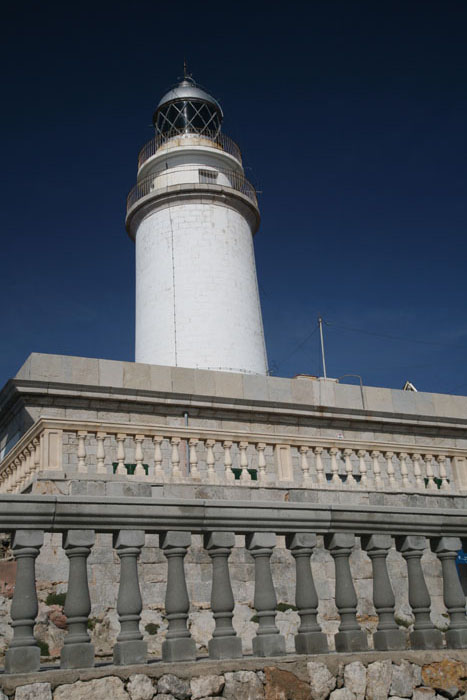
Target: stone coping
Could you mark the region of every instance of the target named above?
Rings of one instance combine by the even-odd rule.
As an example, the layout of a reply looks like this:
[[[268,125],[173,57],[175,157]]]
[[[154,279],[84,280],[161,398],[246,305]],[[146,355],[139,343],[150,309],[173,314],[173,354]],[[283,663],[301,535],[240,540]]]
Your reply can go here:
[[[271,666],[293,672],[300,680],[309,681],[307,663],[311,661],[324,663],[332,673],[337,674],[339,665],[360,661],[365,665],[378,661],[390,660],[397,664],[404,660],[420,665],[443,661],[449,659],[467,662],[467,650],[447,650],[429,651],[420,651],[381,652],[375,651],[360,652],[351,654],[333,653],[314,655],[291,655],[264,658],[249,656],[245,656],[239,659],[214,661],[206,657],[199,657],[196,661],[188,662],[165,663],[156,659],[147,663],[128,666],[117,666],[110,663],[99,663],[95,668],[77,669],[61,669],[57,666],[46,667],[38,672],[12,675],[0,674],[0,688],[10,695],[17,687],[34,683],[50,683],[53,689],[60,685],[106,677],[115,676],[125,680],[134,674],[143,674],[156,679],[169,673],[185,679],[207,675],[219,675],[226,672],[245,671],[259,671]]]

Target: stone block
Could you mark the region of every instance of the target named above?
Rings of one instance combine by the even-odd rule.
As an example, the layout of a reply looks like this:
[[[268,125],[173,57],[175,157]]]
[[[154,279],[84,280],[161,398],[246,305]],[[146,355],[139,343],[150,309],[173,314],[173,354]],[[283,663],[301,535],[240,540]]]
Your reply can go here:
[[[240,637],[232,636],[230,637],[219,637],[210,639],[208,643],[208,649],[210,658],[215,659],[226,659],[241,658],[243,654],[242,649],[242,641]]]
[[[157,688],[154,686],[151,678],[143,674],[134,674],[129,677],[129,681],[127,687],[127,691],[129,694],[131,700],[153,700]]]
[[[40,666],[40,649],[36,646],[31,646],[29,647],[15,647],[7,649],[5,656],[5,673],[8,674],[27,673],[39,670]]]
[[[442,633],[437,629],[433,628],[431,629],[423,629],[415,630],[410,633],[410,641],[413,649],[441,649],[443,646],[443,638]]]
[[[94,646],[90,643],[75,643],[71,644],[65,644],[62,648],[60,658],[60,668],[88,668],[93,667],[95,662],[94,653]]]
[[[210,696],[216,696],[220,694],[223,689],[226,681],[222,675],[206,675],[196,678],[192,678],[190,684],[191,694],[192,700],[198,700]]]
[[[179,367],[171,367],[172,387],[172,391],[176,393],[183,394],[191,396],[195,394],[195,380],[194,375],[195,371],[194,369]]]
[[[311,694],[312,700],[325,700],[334,689],[336,685],[336,678],[334,674],[330,672],[325,664],[318,662],[309,662],[307,665],[307,669],[310,681]]]
[[[143,547],[145,543],[145,530],[121,530],[117,533],[114,533],[113,538],[113,547],[117,549],[121,547]]]
[[[328,653],[329,649],[326,635],[321,632],[311,632],[309,633],[299,633],[295,635],[295,649],[298,654],[311,654]]]
[[[242,374],[243,384],[243,394],[244,398],[256,401],[269,401],[268,380],[267,376]]]
[[[120,361],[107,360],[103,359],[98,359],[99,386],[122,388],[123,386],[123,363]]]
[[[179,700],[184,700],[191,695],[190,683],[187,681],[171,674],[165,674],[159,678],[157,685],[158,693],[172,695]]]
[[[153,391],[164,392],[164,393],[172,391],[172,379],[171,368],[167,366],[154,365],[150,365],[150,384],[148,387]]]
[[[44,532],[41,530],[16,530],[13,536],[11,545],[13,550],[25,547],[31,547],[38,548],[42,546],[44,541]]]
[[[344,687],[344,688],[337,689],[332,692],[330,696],[330,700],[356,700],[356,696],[349,689]]]
[[[264,634],[254,638],[252,643],[253,653],[254,656],[266,657],[273,656],[280,656],[286,654],[285,640],[283,636],[279,634]]]
[[[413,691],[416,684],[416,679],[414,675],[413,665],[403,659],[399,665],[392,664],[392,680],[390,690],[390,696],[398,696],[404,698],[408,698],[412,697]]]
[[[286,545],[288,549],[293,550],[297,549],[308,548],[312,549],[316,547],[317,539],[316,535],[313,533],[297,533],[295,534],[287,535],[286,540]]]
[[[194,393],[198,395],[210,397],[214,397],[215,393],[215,372],[207,370],[194,369]]]
[[[141,664],[146,663],[147,659],[147,643],[142,640],[127,640],[129,641],[116,642],[114,646],[113,658],[114,664],[118,665]]]
[[[52,700],[52,692],[50,683],[33,683],[27,685],[16,687],[15,700]]]
[[[350,653],[368,650],[368,645],[366,632],[359,630],[346,630],[337,632],[334,639],[336,651],[344,653]]]
[[[245,545],[248,550],[253,550],[265,548],[271,548],[275,547],[276,543],[276,537],[275,533],[267,532],[260,532],[258,533],[250,533],[245,536]]]
[[[125,481],[110,481],[106,483],[106,495],[110,497],[123,498],[150,498],[152,495],[152,487],[150,483],[133,482]]]
[[[392,546],[392,537],[389,535],[379,534],[374,535],[365,535],[361,537],[361,544],[362,548],[366,551],[370,551],[384,549],[390,550]]]
[[[391,660],[386,660],[381,662],[377,661],[368,665],[367,674],[367,683],[366,696],[367,700],[387,700],[392,681],[392,664]]]
[[[337,533],[333,534],[325,534],[324,539],[325,547],[329,550],[345,548],[352,548],[355,544],[355,536],[350,533]]]
[[[456,537],[442,537],[438,538],[434,538],[430,539],[430,545],[431,549],[434,553],[453,552],[458,552],[462,547],[462,543],[460,538]]]
[[[350,690],[355,696],[357,700],[364,700],[366,688],[366,667],[359,661],[355,661],[345,666],[344,671],[344,686]]]
[[[265,696],[266,700],[310,700],[310,688],[309,684],[300,679],[292,672],[274,667],[266,667],[264,672],[265,680]]]
[[[162,645],[162,660],[165,662],[190,661],[196,659],[196,645],[192,638],[180,638],[178,639],[166,639]]]
[[[114,676],[105,677],[84,682],[80,681],[71,684],[61,685],[54,689],[54,700],[83,700],[83,698],[88,698],[94,700],[128,700],[128,695],[124,688],[124,685],[121,679]]]
[[[407,551],[411,551],[415,550],[424,551],[427,545],[427,538],[423,536],[415,535],[411,535],[409,536],[400,536],[396,537],[396,545],[397,551],[403,553]]]
[[[225,684],[222,696],[226,700],[264,700],[264,693],[263,684],[256,673],[249,671],[239,671],[235,672],[229,672],[224,674],[225,680]]]
[[[215,372],[215,393],[216,397],[224,398],[239,399],[243,398],[243,375],[239,373],[221,372]]]
[[[268,377],[267,380],[269,400],[278,403],[290,403],[292,400],[292,380],[290,379],[278,377]]]
[[[406,631],[399,629],[393,629],[391,630],[377,630],[373,635],[373,643],[375,649],[380,651],[403,650],[407,648],[407,640]]]

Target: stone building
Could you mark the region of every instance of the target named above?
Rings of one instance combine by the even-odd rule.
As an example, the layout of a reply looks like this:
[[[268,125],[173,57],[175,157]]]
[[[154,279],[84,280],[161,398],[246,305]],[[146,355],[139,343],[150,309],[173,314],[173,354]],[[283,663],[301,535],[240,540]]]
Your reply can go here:
[[[219,131],[223,111],[214,99],[187,79],[163,98],[155,113],[156,137],[140,152],[138,182],[128,199],[127,229],[136,240],[137,290],[136,363],[33,353],[0,393],[0,507],[5,535],[1,574],[0,622],[6,671],[0,683],[9,696],[21,700],[22,686],[39,682],[46,697],[83,697],[105,680],[105,692],[122,698],[183,697],[317,698],[434,697],[448,663],[451,698],[464,692],[466,632],[465,598],[456,568],[456,556],[467,536],[467,397],[344,385],[329,379],[268,377],[252,241],[259,215],[254,191],[244,178],[239,149]],[[96,659],[113,659],[114,666],[93,669]],[[42,664],[60,661],[61,669],[37,671]],[[164,663],[145,665],[147,659],[162,656]],[[188,243],[200,254],[194,266]]]

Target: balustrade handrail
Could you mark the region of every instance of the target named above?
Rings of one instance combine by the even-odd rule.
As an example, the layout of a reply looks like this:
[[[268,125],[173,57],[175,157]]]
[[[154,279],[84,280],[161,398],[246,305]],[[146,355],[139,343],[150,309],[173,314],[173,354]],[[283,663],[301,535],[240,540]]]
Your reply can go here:
[[[233,170],[218,168],[217,167],[213,170],[208,167],[194,166],[187,168],[178,168],[170,170],[162,169],[149,174],[139,181],[132,189],[127,197],[127,214],[135,203],[145,196],[162,192],[171,191],[172,188],[179,188],[186,185],[189,186],[205,187],[210,190],[227,190],[231,189],[241,193],[249,199],[257,206],[257,202],[256,191],[253,185],[247,180],[243,174]],[[198,172],[211,172],[223,175],[227,179],[228,183],[206,182],[199,182],[195,183],[191,181],[183,182],[176,182],[168,184],[170,178],[175,178],[184,173],[195,173]],[[165,184],[158,183],[154,184],[158,177],[165,180]]]
[[[242,164],[242,158],[240,149],[236,143],[229,137],[222,133],[207,131],[200,134],[190,133],[186,136],[209,140],[213,147],[223,151],[231,155]],[[169,144],[172,139],[183,139],[185,135],[176,130],[163,135],[157,135],[144,145],[141,149],[138,156],[138,169],[163,146]],[[187,145],[191,145],[189,141],[187,139]]]
[[[314,532],[318,534],[349,533],[360,535],[366,534],[415,535],[430,537],[452,536],[465,539],[467,535],[467,508],[409,508],[402,506],[375,506],[272,501],[197,499],[118,498],[83,496],[15,494],[0,494],[0,521],[4,532],[17,529],[40,529],[50,532],[61,532],[71,529],[91,528],[98,532],[115,532],[125,529],[137,529],[152,533],[174,530],[196,533],[224,531],[242,533],[253,532],[274,532],[281,535],[296,532]]]

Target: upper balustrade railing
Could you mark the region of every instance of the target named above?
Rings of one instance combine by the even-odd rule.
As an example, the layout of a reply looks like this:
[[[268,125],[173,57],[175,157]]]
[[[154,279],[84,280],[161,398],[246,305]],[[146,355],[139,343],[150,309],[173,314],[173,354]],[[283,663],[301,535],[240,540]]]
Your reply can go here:
[[[242,164],[242,159],[241,152],[237,144],[230,138],[222,133],[206,131],[201,134],[197,134],[189,133],[180,135],[179,131],[162,135],[158,134],[143,146],[138,155],[138,169],[163,146],[192,145],[208,145],[211,147],[219,149],[232,156]]]
[[[134,204],[142,198],[150,194],[158,194],[169,191],[174,188],[186,185],[194,185],[215,186],[225,189],[232,189],[244,195],[257,205],[256,191],[252,184],[239,172],[225,169],[208,167],[193,166],[184,168],[163,169],[151,173],[137,182],[127,197],[127,213]]]
[[[156,483],[194,483],[314,489],[330,489],[420,492],[461,492],[462,475],[467,465],[467,451],[462,449],[386,441],[355,440],[254,432],[138,424],[45,419],[39,420],[12,449],[0,464],[0,493],[22,493],[42,472],[75,473],[78,478],[96,474],[113,478],[143,479]]]

